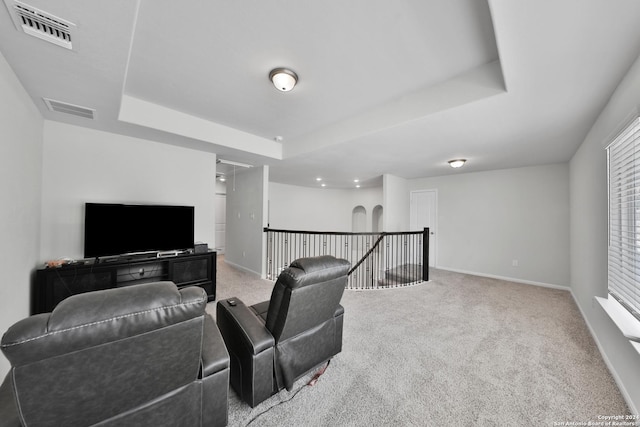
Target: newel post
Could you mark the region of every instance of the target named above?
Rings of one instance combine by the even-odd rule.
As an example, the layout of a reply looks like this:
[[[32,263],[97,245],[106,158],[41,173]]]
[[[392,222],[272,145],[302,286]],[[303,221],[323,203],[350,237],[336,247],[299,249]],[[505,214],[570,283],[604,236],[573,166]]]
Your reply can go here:
[[[424,282],[429,280],[429,238],[430,235],[428,226],[423,229],[423,238],[422,269],[422,278]]]

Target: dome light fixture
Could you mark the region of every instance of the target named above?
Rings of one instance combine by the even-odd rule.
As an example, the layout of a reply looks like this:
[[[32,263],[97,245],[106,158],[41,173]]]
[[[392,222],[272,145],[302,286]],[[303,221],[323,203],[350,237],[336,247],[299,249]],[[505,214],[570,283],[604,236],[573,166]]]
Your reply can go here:
[[[448,163],[452,168],[459,168],[463,166],[467,160],[465,159],[452,159],[454,160],[449,160]]]
[[[297,83],[298,79],[297,74],[293,71],[289,69],[285,68],[277,68],[272,70],[269,74],[269,78],[277,90],[284,92],[287,92],[293,89]]]

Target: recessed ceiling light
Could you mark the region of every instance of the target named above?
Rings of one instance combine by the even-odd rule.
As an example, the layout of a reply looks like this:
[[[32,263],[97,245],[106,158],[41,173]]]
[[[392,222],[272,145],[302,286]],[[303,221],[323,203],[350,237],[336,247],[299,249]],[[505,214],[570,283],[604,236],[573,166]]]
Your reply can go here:
[[[324,183],[321,184],[322,187],[326,187],[326,184]]]
[[[452,168],[459,168],[463,166],[467,160],[465,159],[452,159],[454,160],[449,160],[448,163]]]
[[[316,180],[316,181],[320,182],[318,181],[322,181],[322,178],[321,177],[317,177]]]
[[[293,71],[289,69],[285,68],[277,68],[272,70],[269,74],[269,78],[272,82],[276,89],[283,92],[287,92],[293,89],[297,83],[298,79],[297,74]]]
[[[359,188],[361,187],[360,184],[358,184],[354,187]]]
[[[354,183],[358,183],[359,182],[359,178],[358,180],[357,178],[353,180]]]

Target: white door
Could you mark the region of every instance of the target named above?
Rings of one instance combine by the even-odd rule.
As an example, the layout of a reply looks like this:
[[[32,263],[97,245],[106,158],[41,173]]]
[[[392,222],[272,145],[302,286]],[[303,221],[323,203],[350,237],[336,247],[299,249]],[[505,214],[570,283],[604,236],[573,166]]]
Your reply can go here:
[[[416,231],[421,230],[426,227],[429,228],[430,233],[429,238],[429,267],[436,267],[437,246],[436,242],[437,238],[437,190],[421,190],[419,191],[412,191],[410,197],[410,225],[411,231]]]

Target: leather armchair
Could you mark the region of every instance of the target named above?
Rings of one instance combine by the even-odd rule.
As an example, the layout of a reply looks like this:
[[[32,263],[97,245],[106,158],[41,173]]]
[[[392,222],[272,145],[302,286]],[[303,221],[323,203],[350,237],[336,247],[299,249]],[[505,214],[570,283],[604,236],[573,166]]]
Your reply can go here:
[[[203,289],[196,287],[179,289],[171,282],[158,282],[74,295],[64,300],[50,313],[37,314],[17,322],[3,335],[0,347],[11,364],[10,371],[0,389],[0,426],[126,426],[215,426],[227,424],[229,371],[229,356],[221,336],[213,320],[205,311],[207,296]]]
[[[343,314],[344,310],[340,303],[347,281],[347,275],[350,265],[348,261],[330,256],[322,256],[311,258],[302,258],[295,261],[279,275],[272,292],[271,299],[248,307],[236,297],[217,302],[217,323],[229,351],[231,359],[231,385],[245,402],[254,407],[283,388],[291,389],[295,380],[340,352],[342,348]]]

